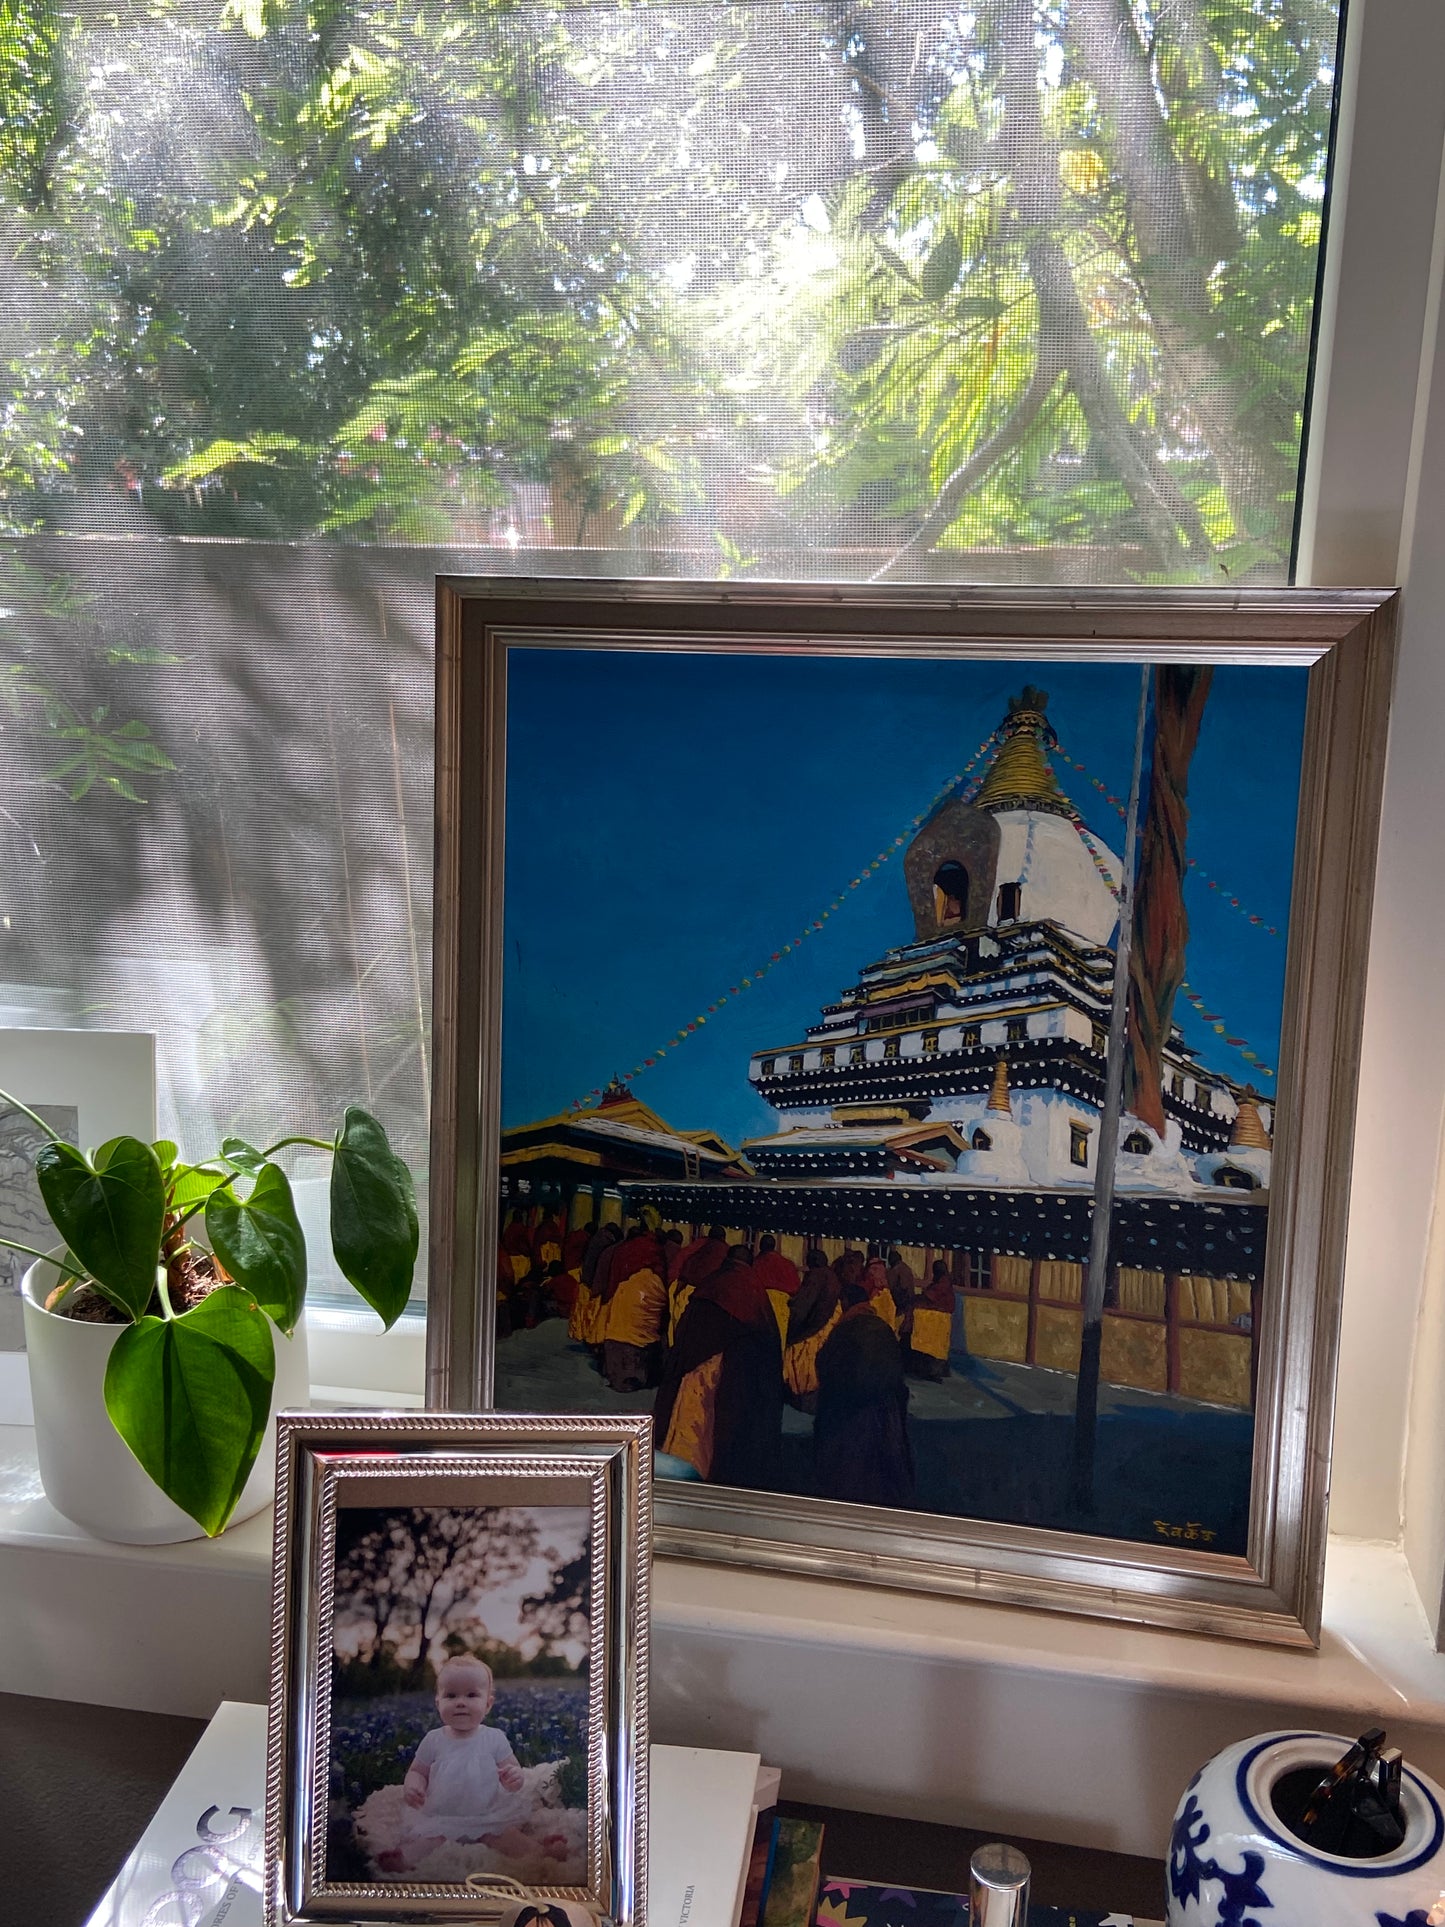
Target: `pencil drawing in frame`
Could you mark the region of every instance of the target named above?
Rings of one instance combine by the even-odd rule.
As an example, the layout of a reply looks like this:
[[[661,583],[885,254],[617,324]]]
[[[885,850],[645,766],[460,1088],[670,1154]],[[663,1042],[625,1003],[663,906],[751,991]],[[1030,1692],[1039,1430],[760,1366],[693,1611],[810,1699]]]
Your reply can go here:
[[[428,1353],[430,1403],[655,1414],[657,1551],[1301,1645],[1318,1642],[1331,1420],[1363,987],[1393,652],[1394,598],[1388,591],[1010,590],[452,578],[439,583],[432,1231]]]
[[[265,1909],[267,1927],[316,1922],[499,1921],[525,1903],[578,1921],[600,1917],[645,1927],[651,1428],[647,1416],[536,1416],[410,1413],[284,1414],[279,1421],[271,1695],[268,1728]]]

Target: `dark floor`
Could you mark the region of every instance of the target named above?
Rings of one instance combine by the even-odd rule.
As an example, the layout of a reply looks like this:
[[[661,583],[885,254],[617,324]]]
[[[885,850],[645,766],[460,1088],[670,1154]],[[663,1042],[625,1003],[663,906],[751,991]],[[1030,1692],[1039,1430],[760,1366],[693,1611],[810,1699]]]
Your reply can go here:
[[[0,1698],[0,1927],[81,1927],[145,1826],[203,1729],[198,1721],[14,1696]],[[784,1802],[784,1811],[825,1819],[828,1828],[825,1864],[830,1874],[897,1885],[965,1891],[969,1855],[987,1836],[963,1830]],[[1017,1839],[1034,1864],[1034,1897],[1042,1903],[1161,1914],[1163,1873],[1159,1862],[1032,1842],[1021,1833]]]

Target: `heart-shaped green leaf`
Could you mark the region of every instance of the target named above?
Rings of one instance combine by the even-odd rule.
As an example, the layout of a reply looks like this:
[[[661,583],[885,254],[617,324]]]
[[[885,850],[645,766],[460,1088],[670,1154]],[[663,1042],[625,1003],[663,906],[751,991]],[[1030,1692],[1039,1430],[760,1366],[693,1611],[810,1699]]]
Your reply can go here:
[[[222,1155],[235,1169],[254,1175],[267,1163],[266,1154],[239,1137],[226,1137],[222,1144]]]
[[[263,1164],[247,1197],[241,1200],[230,1186],[212,1191],[205,1209],[205,1225],[212,1245],[231,1277],[251,1292],[288,1337],[293,1332],[304,1303],[307,1279],[307,1261],[304,1237],[286,1175],[275,1163]]]
[[[334,1154],[330,1190],[330,1224],[333,1249],[340,1270],[358,1292],[380,1315],[388,1329],[401,1314],[409,1299],[419,1241],[418,1220],[411,1174],[392,1150],[383,1127],[365,1111],[355,1106],[347,1108]]]
[[[192,1206],[203,1202],[219,1186],[229,1181],[232,1173],[225,1169],[180,1164],[172,1173],[170,1198],[172,1209],[178,1212],[187,1211]]]
[[[190,1311],[173,1320],[147,1317],[121,1333],[112,1350],[105,1377],[105,1402],[115,1427],[154,1482],[211,1537],[225,1529],[258,1453],[268,1418],[274,1374],[274,1349],[270,1321],[251,1293],[229,1285],[212,1292]]]
[[[106,1295],[135,1320],[143,1315],[155,1289],[164,1214],[164,1183],[161,1167],[152,1147],[135,1138],[114,1138],[96,1153],[93,1163],[73,1146],[57,1141],[44,1146],[36,1157],[36,1178],[48,1213],[74,1255]]]

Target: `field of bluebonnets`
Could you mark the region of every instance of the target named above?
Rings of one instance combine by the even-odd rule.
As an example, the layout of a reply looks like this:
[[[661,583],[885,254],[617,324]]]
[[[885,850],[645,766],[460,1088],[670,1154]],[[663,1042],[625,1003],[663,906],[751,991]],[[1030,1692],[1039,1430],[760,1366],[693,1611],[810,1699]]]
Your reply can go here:
[[[439,1723],[434,1698],[427,1690],[364,1698],[335,1697],[332,1708],[331,1746],[333,1795],[339,1795],[353,1813],[378,1788],[402,1781],[421,1737]],[[521,1766],[527,1767],[562,1759],[559,1788],[565,1807],[585,1807],[587,1788],[587,1683],[584,1677],[496,1680],[494,1705],[488,1720],[505,1734]]]

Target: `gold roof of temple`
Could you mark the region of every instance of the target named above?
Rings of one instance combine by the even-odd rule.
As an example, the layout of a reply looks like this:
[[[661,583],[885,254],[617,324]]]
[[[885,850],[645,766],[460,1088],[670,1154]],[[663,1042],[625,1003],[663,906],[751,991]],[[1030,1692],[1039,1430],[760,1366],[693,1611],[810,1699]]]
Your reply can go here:
[[[1047,692],[1027,685],[1019,696],[1010,698],[1007,716],[1001,726],[1002,740],[982,785],[973,801],[976,807],[995,810],[1032,809],[1072,817],[1076,812],[1060,788],[1046,754],[1058,741],[1046,717]]]

